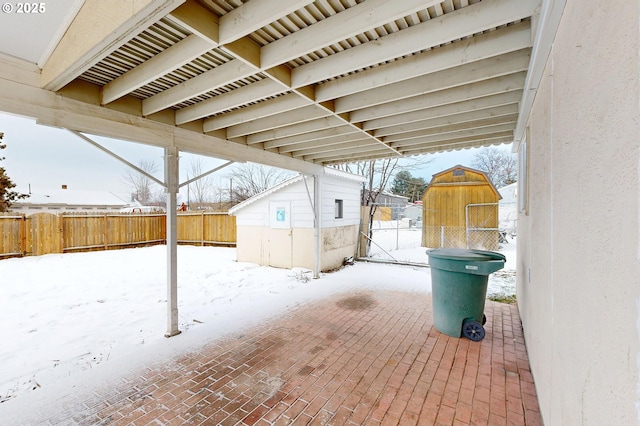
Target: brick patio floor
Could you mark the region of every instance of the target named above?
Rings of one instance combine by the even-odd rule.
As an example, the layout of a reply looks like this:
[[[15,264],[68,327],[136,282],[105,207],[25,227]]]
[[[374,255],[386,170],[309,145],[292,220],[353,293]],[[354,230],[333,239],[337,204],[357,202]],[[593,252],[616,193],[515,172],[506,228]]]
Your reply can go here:
[[[83,403],[86,410],[72,415],[61,413],[47,424],[197,425],[542,425],[541,419],[516,305],[487,302],[486,338],[480,342],[449,337],[438,332],[433,326],[430,295],[387,291],[345,293],[301,307],[263,325],[205,345],[199,350],[122,379],[122,385],[103,393],[97,393]]]

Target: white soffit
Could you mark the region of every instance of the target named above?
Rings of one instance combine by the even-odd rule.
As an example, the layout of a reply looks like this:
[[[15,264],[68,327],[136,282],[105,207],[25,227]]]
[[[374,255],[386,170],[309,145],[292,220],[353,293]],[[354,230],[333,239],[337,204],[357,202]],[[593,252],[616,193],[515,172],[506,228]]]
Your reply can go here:
[[[84,0],[56,0],[54,1],[26,2],[5,1],[1,3],[0,20],[0,52],[34,63],[41,67],[46,61],[83,5]]]

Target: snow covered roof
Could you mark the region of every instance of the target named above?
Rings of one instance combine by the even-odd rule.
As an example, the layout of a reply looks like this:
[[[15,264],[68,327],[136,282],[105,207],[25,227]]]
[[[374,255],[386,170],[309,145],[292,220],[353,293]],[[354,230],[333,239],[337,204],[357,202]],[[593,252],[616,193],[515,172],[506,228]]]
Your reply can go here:
[[[502,197],[502,198],[501,202],[505,202],[506,203],[511,202],[515,202],[517,199],[517,182],[505,186],[499,189],[498,191]]]
[[[300,174],[284,181],[279,184],[272,187],[236,205],[229,209],[228,214],[231,215],[235,215],[237,211],[242,209],[254,203],[259,200],[264,198],[272,194],[303,179],[303,175]]]
[[[110,192],[104,191],[76,190],[64,189],[55,189],[51,190],[46,190],[42,192],[35,192],[31,193],[30,197],[13,203],[14,207],[36,205],[82,206],[109,206],[120,207],[128,205],[129,202]]]
[[[237,211],[242,209],[256,202],[257,201],[283,189],[284,188],[297,182],[302,181],[304,175],[300,174],[268,189],[244,201],[229,209],[228,214],[231,215],[235,215]],[[326,167],[324,168],[325,174],[348,180],[359,182],[363,182],[367,179],[361,176],[346,172],[334,168]]]
[[[365,182],[366,178],[362,176],[343,171],[330,167],[325,167],[325,174],[334,176],[342,178],[349,180],[352,180],[360,182]]]

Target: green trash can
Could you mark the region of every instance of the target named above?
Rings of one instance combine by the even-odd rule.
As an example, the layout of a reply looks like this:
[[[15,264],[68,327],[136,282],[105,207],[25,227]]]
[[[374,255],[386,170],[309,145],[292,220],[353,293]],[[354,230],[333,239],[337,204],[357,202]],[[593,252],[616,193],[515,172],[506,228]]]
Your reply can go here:
[[[453,337],[466,337],[474,341],[481,341],[485,335],[484,324],[486,320],[484,313],[488,276],[492,273],[503,268],[506,258],[502,254],[490,251],[448,248],[427,250],[431,270],[434,325],[438,331]]]

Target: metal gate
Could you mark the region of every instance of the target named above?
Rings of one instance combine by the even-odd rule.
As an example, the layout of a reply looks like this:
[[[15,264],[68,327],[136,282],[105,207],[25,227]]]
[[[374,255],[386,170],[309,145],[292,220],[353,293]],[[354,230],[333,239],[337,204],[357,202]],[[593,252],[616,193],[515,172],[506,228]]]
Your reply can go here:
[[[481,204],[468,204],[465,208],[466,238],[466,247],[472,249],[478,249],[495,251],[499,249],[499,244],[504,241],[504,237],[499,228],[499,203],[483,203]]]

